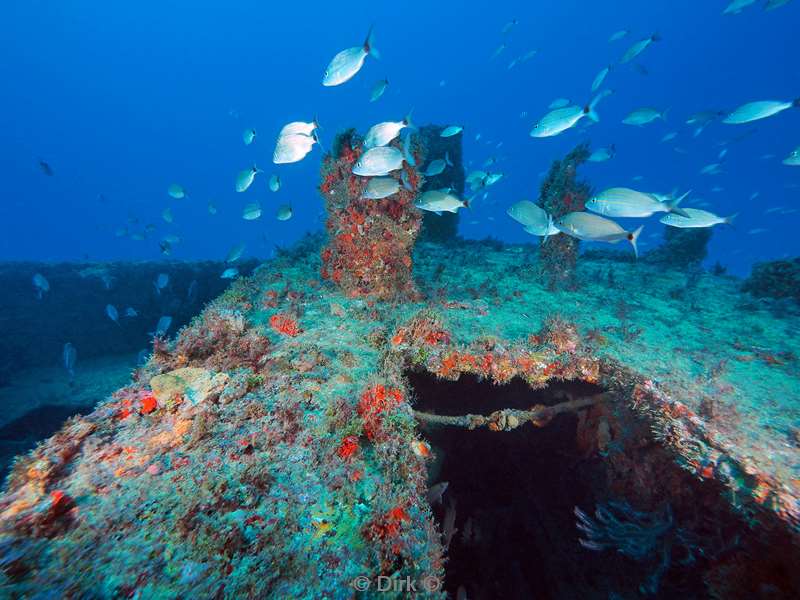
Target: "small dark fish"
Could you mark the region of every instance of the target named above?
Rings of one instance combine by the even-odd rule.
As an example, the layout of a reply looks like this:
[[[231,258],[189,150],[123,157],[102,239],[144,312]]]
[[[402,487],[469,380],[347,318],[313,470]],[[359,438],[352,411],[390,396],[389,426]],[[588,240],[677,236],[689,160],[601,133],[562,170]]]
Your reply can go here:
[[[54,176],[54,172],[50,165],[43,159],[39,158],[38,160],[38,164],[40,168],[45,175],[50,177]]]

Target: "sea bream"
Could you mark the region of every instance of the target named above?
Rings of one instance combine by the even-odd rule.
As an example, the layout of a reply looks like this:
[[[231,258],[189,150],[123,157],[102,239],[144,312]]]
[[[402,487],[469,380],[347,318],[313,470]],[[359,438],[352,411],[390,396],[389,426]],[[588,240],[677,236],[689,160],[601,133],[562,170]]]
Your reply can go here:
[[[661,111],[655,108],[647,107],[643,107],[633,111],[623,119],[622,123],[628,125],[643,126],[659,118],[666,121],[666,117],[668,109]]]
[[[743,124],[773,116],[790,108],[795,107],[800,107],[800,98],[793,101],[758,101],[747,103],[739,107],[726,116],[722,121],[724,124]]]
[[[444,158],[436,159],[430,162],[427,167],[424,173],[425,177],[432,177],[441,174],[448,166],[452,167],[453,165],[449,157],[449,153],[447,151]]]
[[[353,174],[361,176],[383,176],[387,175],[392,171],[402,168],[404,158],[402,152],[395,147],[387,146],[377,146],[369,149],[361,156],[352,169]]]
[[[535,203],[528,200],[523,200],[514,204],[507,209],[507,214],[513,219],[522,225],[525,231],[530,234],[542,237],[547,237],[559,233],[559,230],[554,225],[552,217],[545,210]]]
[[[327,87],[340,85],[348,81],[357,74],[364,64],[366,57],[370,55],[375,58],[379,58],[379,54],[374,45],[372,28],[370,28],[367,37],[362,45],[346,49],[336,54],[329,64],[324,74],[322,81],[322,85]]]
[[[623,187],[616,187],[607,189],[592,197],[585,205],[589,211],[608,217],[625,217],[646,218],[657,212],[677,213],[686,216],[685,211],[678,206],[683,199],[688,196],[689,192],[678,198],[673,200],[669,197],[660,197],[655,194],[647,193]]]
[[[587,117],[595,122],[599,122],[599,117],[595,110],[597,105],[602,99],[611,94],[611,90],[605,90],[599,94],[586,106],[573,105],[553,110],[549,112],[538,122],[534,126],[530,133],[531,137],[543,138],[557,135],[575,126],[583,117]]]
[[[286,136],[298,134],[310,136],[319,126],[315,119],[314,121],[306,122],[298,121],[289,123],[284,126],[279,133],[278,139]]]
[[[571,212],[555,221],[556,228],[561,232],[575,238],[586,241],[616,243],[622,240],[626,240],[630,242],[634,250],[634,254],[638,257],[637,241],[644,226],[639,227],[633,231],[627,231],[614,221],[598,215],[586,212]]]
[[[635,42],[625,53],[620,61],[623,64],[629,62],[638,56],[648,47],[653,43],[661,40],[659,34],[655,33],[649,37]]]
[[[414,202],[414,205],[421,210],[438,213],[447,212],[455,213],[461,208],[469,206],[469,200],[462,200],[452,194],[450,190],[445,189],[441,190],[431,190],[424,193]]]
[[[245,192],[252,184],[257,174],[261,172],[254,164],[251,168],[240,171],[237,175],[235,185],[235,190],[238,192]]]
[[[381,98],[389,84],[387,77],[385,79],[378,81],[374,86],[371,92],[370,98],[370,102],[374,102]]]
[[[718,224],[731,224],[738,213],[725,217],[721,217],[711,212],[700,209],[688,208],[684,209],[686,216],[682,216],[674,214],[669,214],[661,218],[660,222],[666,225],[681,228],[702,228],[711,227]]]
[[[790,153],[788,157],[782,161],[782,164],[789,166],[800,166],[800,146]]]
[[[300,133],[296,133],[285,135],[281,135],[278,140],[273,155],[273,163],[278,164],[286,164],[298,162],[304,158],[311,150],[314,144],[318,142],[315,131],[309,135]]]
[[[399,192],[399,182],[393,177],[384,176],[371,178],[362,196],[363,198],[377,200],[385,198]]]
[[[371,127],[368,131],[364,139],[364,144],[365,148],[369,148],[385,146],[398,137],[401,130],[407,127],[413,127],[410,112],[403,120],[395,122],[382,122]]]

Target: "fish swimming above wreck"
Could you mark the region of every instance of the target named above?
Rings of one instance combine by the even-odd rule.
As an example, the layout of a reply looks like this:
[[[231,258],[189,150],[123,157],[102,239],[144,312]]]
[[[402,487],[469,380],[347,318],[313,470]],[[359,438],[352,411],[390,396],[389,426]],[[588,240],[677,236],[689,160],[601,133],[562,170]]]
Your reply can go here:
[[[800,209],[797,205],[800,121],[790,53],[800,22],[797,1],[707,3],[479,6],[468,3],[386,5],[262,4],[178,7],[109,4],[91,12],[70,4],[20,3],[3,38],[6,89],[0,100],[8,120],[0,245],[0,598],[468,599],[489,598],[800,598]]]

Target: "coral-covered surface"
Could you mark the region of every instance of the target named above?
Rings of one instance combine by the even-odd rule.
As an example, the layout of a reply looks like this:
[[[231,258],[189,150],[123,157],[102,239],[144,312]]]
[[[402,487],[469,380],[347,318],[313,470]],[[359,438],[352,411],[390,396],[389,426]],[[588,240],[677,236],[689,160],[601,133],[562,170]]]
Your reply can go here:
[[[743,289],[758,297],[783,298],[792,299],[800,303],[800,257],[792,260],[780,260],[754,264],[751,276],[744,282]]]
[[[578,442],[586,453],[605,458],[620,471],[620,491],[638,476],[642,487],[659,475],[658,464],[638,456],[655,446],[693,478],[714,483],[727,504],[756,528],[769,519],[796,537],[800,523],[800,362],[800,319],[750,304],[734,279],[703,274],[692,276],[641,263],[587,257],[575,266],[581,290],[552,292],[530,267],[532,248],[475,243],[449,246],[419,245],[413,258],[420,297],[392,303],[354,296],[370,295],[355,282],[319,282],[319,269],[344,268],[352,257],[339,247],[320,264],[320,246],[312,242],[261,267],[253,276],[236,282],[172,341],[156,340],[152,361],[134,374],[133,381],[87,415],[73,419],[31,453],[18,459],[0,498],[0,563],[6,595],[23,599],[46,590],[56,597],[351,598],[355,578],[386,576],[420,582],[443,578],[446,561],[441,533],[426,498],[426,472],[436,456],[421,442],[413,413],[414,396],[404,373],[409,370],[427,371],[447,381],[469,372],[499,384],[519,377],[536,389],[558,380],[582,380],[612,391],[616,409],[637,423],[642,435],[632,444],[612,413],[598,407],[582,414]],[[751,558],[733,552],[714,571],[717,589],[749,569]],[[364,205],[365,219],[392,219]],[[340,215],[329,234],[335,237],[347,217]],[[328,192],[341,191],[348,181],[337,179]],[[417,596],[443,597],[435,590]]]
[[[323,161],[319,191],[325,200],[329,241],[322,251],[322,278],[334,282],[343,292],[352,297],[367,297],[384,299],[414,296],[415,290],[412,274],[412,248],[420,228],[422,213],[412,204],[423,181],[414,166],[404,163],[403,176],[410,189],[404,186],[399,171],[392,174],[400,184],[399,191],[386,198],[378,200],[362,198],[370,178],[354,175],[351,170],[364,151],[361,138],[352,130],[338,135],[332,152]],[[401,150],[400,140],[396,140],[391,144]],[[410,151],[419,157],[419,147]]]
[[[577,179],[577,168],[589,158],[589,146],[584,144],[577,147],[561,160],[554,162],[541,186],[539,198],[537,202],[555,220],[571,212],[582,212],[590,196],[590,188],[588,183]],[[577,283],[575,270],[578,257],[579,240],[560,233],[543,239],[540,249],[540,267],[549,287],[553,289],[558,289],[575,287]]]

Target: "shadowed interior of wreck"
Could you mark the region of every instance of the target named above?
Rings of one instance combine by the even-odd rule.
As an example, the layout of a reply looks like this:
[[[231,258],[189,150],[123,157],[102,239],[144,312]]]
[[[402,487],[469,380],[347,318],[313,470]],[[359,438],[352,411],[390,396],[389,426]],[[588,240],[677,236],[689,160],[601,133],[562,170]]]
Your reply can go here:
[[[575,413],[560,414],[541,428],[527,423],[511,431],[493,431],[484,427],[472,430],[461,427],[420,424],[421,435],[431,444],[435,457],[429,469],[429,486],[445,481],[449,483],[441,501],[431,503],[441,529],[446,530],[447,510],[455,510],[455,533],[447,551],[446,589],[455,598],[461,585],[469,598],[582,598],[636,597],[658,566],[658,559],[636,561],[615,550],[594,551],[581,547],[574,510],[576,506],[593,516],[596,505],[614,498],[609,489],[604,457],[581,451],[576,440],[579,419]],[[504,408],[527,409],[536,404],[555,405],[568,397],[591,396],[604,391],[597,386],[579,382],[559,382],[535,392],[519,378],[506,385],[493,385],[474,376],[462,375],[458,381],[443,381],[428,373],[408,372],[407,376],[416,396],[415,410],[446,415],[485,414]],[[702,576],[707,560],[699,556],[689,565],[681,565],[677,544],[669,568],[660,576],[654,597],[693,597],[689,591],[703,589]]]

